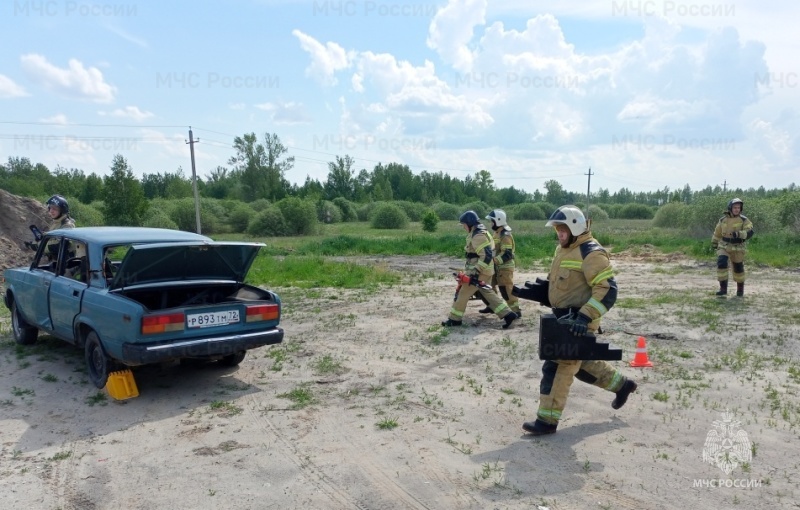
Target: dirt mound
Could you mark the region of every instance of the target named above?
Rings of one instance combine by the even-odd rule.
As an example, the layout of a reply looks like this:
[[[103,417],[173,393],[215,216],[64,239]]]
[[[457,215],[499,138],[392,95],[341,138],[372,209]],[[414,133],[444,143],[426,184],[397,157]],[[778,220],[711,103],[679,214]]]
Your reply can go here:
[[[34,224],[43,230],[48,223],[46,207],[36,200],[17,196],[0,189],[0,272],[6,268],[27,265],[31,262],[32,251],[24,246],[24,241],[34,241],[28,226]]]

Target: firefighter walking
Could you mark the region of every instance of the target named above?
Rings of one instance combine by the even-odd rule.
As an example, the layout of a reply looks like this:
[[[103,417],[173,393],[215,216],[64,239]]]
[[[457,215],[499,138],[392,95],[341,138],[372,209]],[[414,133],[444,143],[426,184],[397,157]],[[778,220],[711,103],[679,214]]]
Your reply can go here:
[[[712,237],[712,248],[717,251],[717,277],[719,284],[719,289],[715,294],[720,297],[725,297],[728,292],[729,270],[729,262],[732,263],[733,278],[737,285],[736,297],[742,297],[744,293],[745,274],[744,261],[747,249],[746,242],[754,236],[753,223],[742,214],[743,210],[743,201],[737,197],[728,202],[727,209],[718,222]]]
[[[475,212],[470,210],[462,214],[458,220],[467,233],[465,249],[466,260],[464,274],[471,279],[466,283],[461,285],[454,301],[447,320],[441,323],[444,327],[458,326],[462,324],[465,310],[471,297],[478,291],[495,315],[504,320],[503,328],[507,330],[518,317],[500,297],[495,294],[488,285],[481,285],[481,282],[491,282],[494,272],[494,243],[491,237]]]
[[[492,222],[493,239],[495,246],[494,268],[495,272],[491,287],[499,289],[500,295],[512,311],[521,319],[522,316],[518,297],[513,295],[515,264],[515,242],[507,221],[507,214],[502,209],[494,209],[485,217]],[[488,306],[478,312],[482,313],[492,313],[492,309]]]
[[[571,314],[575,319],[569,331],[576,336],[584,336],[588,333],[595,333],[599,329],[600,319],[615,303],[617,296],[617,286],[606,250],[593,238],[583,213],[575,206],[567,205],[559,208],[551,216],[546,224],[555,228],[559,241],[547,280],[538,282],[531,287],[522,288],[514,287],[514,293],[523,298],[536,300],[547,306],[551,306],[554,314],[559,318]],[[536,436],[556,433],[574,378],[616,394],[611,407],[619,410],[626,402],[629,395],[637,389],[637,383],[626,377],[605,360],[547,360],[543,362],[539,404],[535,421],[523,423],[522,428],[530,434]]]

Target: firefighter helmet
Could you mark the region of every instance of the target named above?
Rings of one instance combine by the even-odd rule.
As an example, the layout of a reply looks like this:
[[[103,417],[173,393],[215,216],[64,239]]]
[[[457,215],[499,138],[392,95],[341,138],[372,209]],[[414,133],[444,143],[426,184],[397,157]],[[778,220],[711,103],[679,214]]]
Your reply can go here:
[[[506,213],[500,209],[495,209],[490,212],[485,218],[494,222],[497,227],[501,227],[508,226]]]
[[[480,223],[480,220],[476,212],[472,211],[473,210],[468,210],[461,215],[459,219],[460,223],[467,225],[467,227],[472,228]]]
[[[732,214],[732,211],[733,205],[737,204],[737,203],[741,205],[740,211],[740,215],[743,211],[743,200],[739,198],[732,198],[728,203],[727,207],[727,211]]]
[[[566,205],[558,208],[553,212],[545,226],[552,226],[560,224],[567,225],[572,235],[577,236],[583,233],[587,230],[587,222],[585,217],[580,209],[571,205]]]
[[[63,215],[69,215],[69,206],[67,200],[63,196],[59,195],[53,195],[46,201],[46,205],[48,209],[52,206],[58,207],[60,212],[59,217]]]

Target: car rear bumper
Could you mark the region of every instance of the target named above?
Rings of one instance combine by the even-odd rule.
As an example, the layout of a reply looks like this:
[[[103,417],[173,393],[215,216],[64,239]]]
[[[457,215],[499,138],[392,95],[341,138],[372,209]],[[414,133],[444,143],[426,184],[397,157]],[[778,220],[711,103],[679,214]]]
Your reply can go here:
[[[125,343],[122,347],[123,357],[122,362],[131,365],[137,365],[161,362],[184,358],[197,358],[220,357],[234,354],[238,352],[263,346],[281,343],[284,335],[284,330],[280,328],[275,328],[271,330],[215,337],[154,344],[139,344]]]

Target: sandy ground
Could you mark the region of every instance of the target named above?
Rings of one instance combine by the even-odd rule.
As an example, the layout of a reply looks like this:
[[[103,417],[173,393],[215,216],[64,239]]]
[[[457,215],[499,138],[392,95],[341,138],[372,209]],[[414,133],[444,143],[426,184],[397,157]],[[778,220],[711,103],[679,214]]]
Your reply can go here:
[[[558,434],[537,439],[526,436],[519,426],[535,417],[541,364],[537,357],[538,316],[546,310],[531,302],[523,302],[524,318],[510,330],[501,330],[499,318],[478,315],[481,302],[471,302],[464,326],[445,333],[438,325],[446,316],[455,286],[445,270],[461,261],[433,257],[378,259],[374,262],[421,275],[418,281],[375,292],[283,289],[285,344],[253,350],[239,367],[168,365],[134,370],[141,396],[120,403],[103,397],[88,383],[79,351],[46,336],[34,347],[17,349],[4,322],[0,347],[0,486],[4,508],[69,509],[235,508],[372,509],[589,509],[798,508],[798,427],[800,423],[800,319],[795,302],[800,292],[799,273],[752,268],[745,299],[714,299],[714,266],[645,254],[614,256],[621,301],[607,316],[602,340],[624,348],[623,360],[613,364],[640,383],[639,390],[619,412],[610,407],[614,395],[576,380]],[[729,475],[716,463],[703,461],[704,444],[714,431],[747,448],[753,458],[738,459]],[[639,335],[645,337],[653,369],[628,367]],[[519,283],[545,273],[541,267],[517,273]],[[726,409],[733,414],[723,431]]]

